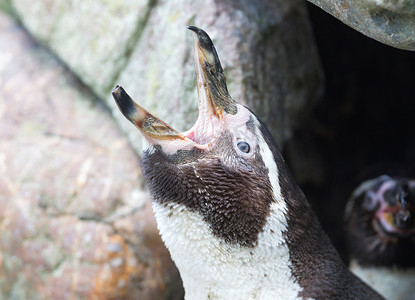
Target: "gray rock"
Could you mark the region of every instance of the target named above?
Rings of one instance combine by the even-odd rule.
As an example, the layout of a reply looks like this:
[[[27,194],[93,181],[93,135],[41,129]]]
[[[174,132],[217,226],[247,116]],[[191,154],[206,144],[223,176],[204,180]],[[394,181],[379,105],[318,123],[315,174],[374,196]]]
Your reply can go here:
[[[9,0],[15,13],[29,31],[51,49],[100,97],[107,100],[122,128],[128,132],[130,139],[136,147],[140,148],[141,135],[119,114],[110,95],[111,87],[116,84],[122,84],[137,101],[149,110],[167,121],[179,130],[188,129],[197,117],[197,100],[192,48],[192,34],[186,30],[186,26],[192,24],[205,29],[213,38],[226,73],[231,95],[236,99],[251,106],[267,123],[281,144],[290,136],[293,128],[307,115],[321,92],[322,74],[304,3],[300,0],[248,1],[204,1],[200,0],[192,1],[179,0],[171,1],[131,1],[123,2],[87,0],[75,1]]]
[[[408,50],[415,50],[415,0],[322,0],[308,0],[348,25],[366,35],[385,44],[398,48]]]
[[[111,89],[113,82],[126,62],[128,55],[132,50],[148,17],[153,0],[132,1],[116,1],[76,0],[71,1],[61,0],[54,1],[30,0],[11,0],[11,5],[16,15],[36,38],[39,41],[46,45],[80,77],[82,81],[100,96]]]
[[[127,139],[119,130],[105,107],[61,65],[6,16],[0,12],[0,264],[0,299],[170,299],[172,289],[180,296],[180,279],[167,251],[159,237],[148,196],[139,180],[138,157],[130,147]]]

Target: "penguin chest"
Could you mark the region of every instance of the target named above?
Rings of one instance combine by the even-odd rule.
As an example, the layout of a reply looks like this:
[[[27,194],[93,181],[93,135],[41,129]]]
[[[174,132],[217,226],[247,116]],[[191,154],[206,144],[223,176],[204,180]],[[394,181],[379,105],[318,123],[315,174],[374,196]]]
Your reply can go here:
[[[351,261],[350,270],[357,276],[382,295],[389,300],[410,300],[415,299],[415,269],[403,270],[393,268],[379,267],[364,267],[358,264],[356,261]]]
[[[214,235],[209,225],[198,212],[192,211],[181,204],[170,203],[167,205],[153,202],[153,208],[161,236],[180,272],[184,284],[186,299],[190,300],[197,299],[257,299],[261,300],[272,299],[300,299],[298,295],[301,289],[292,274],[288,248],[284,240],[282,232],[283,220],[271,216],[264,229],[259,235],[258,242],[255,247],[248,247],[230,243]]]

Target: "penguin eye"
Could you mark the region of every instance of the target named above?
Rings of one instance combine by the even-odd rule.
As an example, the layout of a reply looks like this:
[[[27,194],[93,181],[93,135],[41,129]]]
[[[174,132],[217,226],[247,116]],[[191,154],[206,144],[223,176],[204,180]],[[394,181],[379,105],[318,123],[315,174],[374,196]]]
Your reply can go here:
[[[241,141],[237,143],[237,148],[238,146],[239,150],[245,153],[249,153],[250,151],[250,146],[247,142],[243,141]]]

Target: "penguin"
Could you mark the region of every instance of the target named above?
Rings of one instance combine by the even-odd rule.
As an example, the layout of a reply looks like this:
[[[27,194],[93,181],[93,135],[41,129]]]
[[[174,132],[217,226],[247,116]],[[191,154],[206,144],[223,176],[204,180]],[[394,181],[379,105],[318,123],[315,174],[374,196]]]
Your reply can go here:
[[[382,176],[366,181],[357,187],[347,203],[345,215],[346,228],[351,255],[350,270],[387,299],[406,300],[415,299],[415,179],[392,177],[383,174]]]
[[[141,168],[151,195],[153,208],[159,231],[182,277],[186,300],[223,299],[241,300],[246,299],[383,299],[349,271],[321,227],[304,195],[295,182],[272,136],[264,124],[251,110],[235,101],[229,94],[223,70],[213,43],[205,31],[193,26],[188,26],[194,35],[194,49],[199,113],[196,123],[188,131],[180,132],[135,103],[122,87],[117,85],[111,93],[123,115],[140,130],[146,141],[141,160]]]

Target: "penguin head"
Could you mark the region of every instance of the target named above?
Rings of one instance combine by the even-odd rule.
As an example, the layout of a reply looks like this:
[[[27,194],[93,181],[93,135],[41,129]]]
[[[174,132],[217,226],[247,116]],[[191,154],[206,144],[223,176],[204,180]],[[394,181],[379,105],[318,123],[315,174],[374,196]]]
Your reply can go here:
[[[410,267],[415,266],[415,259],[413,255],[415,248],[415,180],[406,178],[393,178],[386,175],[364,182],[356,189],[348,203],[346,211],[346,219],[349,238],[349,242],[353,256],[357,259],[360,264],[367,265],[385,265],[383,266],[396,265],[402,267]]]
[[[116,86],[113,91],[113,96],[122,113],[140,130],[147,142],[142,158],[142,170],[154,202],[166,206],[179,204],[201,215],[215,236],[229,243],[252,247],[256,245],[259,233],[263,230],[272,202],[283,200],[279,194],[279,187],[270,176],[277,176],[276,171],[275,153],[279,153],[276,145],[265,126],[249,109],[233,100],[228,92],[222,67],[212,41],[204,31],[196,27],[189,26],[195,37],[194,45],[199,114],[196,122],[190,130],[179,132],[134,102],[121,86]]]

